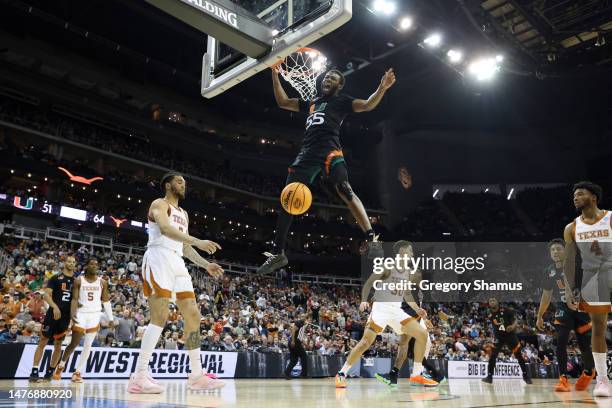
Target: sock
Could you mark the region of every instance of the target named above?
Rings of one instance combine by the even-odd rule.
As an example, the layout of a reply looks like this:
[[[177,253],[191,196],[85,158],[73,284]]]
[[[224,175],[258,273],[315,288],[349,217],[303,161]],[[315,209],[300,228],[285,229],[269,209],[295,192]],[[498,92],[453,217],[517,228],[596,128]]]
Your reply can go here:
[[[86,333],[85,336],[83,348],[78,365],[76,369],[77,372],[81,372],[84,366],[88,359],[91,349],[91,347],[97,333]]]
[[[423,370],[423,366],[422,363],[418,362],[415,362],[412,370],[411,377],[413,377],[421,375]]]
[[[348,362],[349,361],[345,362],[342,368],[339,373],[343,374],[344,376],[349,371],[351,367],[348,363]]]
[[[31,374],[31,375],[36,376],[38,376],[39,372],[39,371],[38,367],[32,367]]]
[[[603,378],[607,380],[607,370],[606,353],[598,353],[594,352],[592,353],[596,372],[597,374],[597,379]]]
[[[194,373],[203,372],[201,363],[200,354],[200,350],[201,349],[198,348],[194,349],[188,350],[191,372]]]
[[[139,356],[137,362],[136,368],[136,372],[144,372],[148,371],[149,362],[153,351],[158,341],[163,329],[162,327],[151,324],[149,324],[146,329],[141,342],[141,347]]]
[[[592,376],[592,369],[585,369],[583,370],[586,375],[588,376]]]
[[[397,377],[399,373],[399,369],[397,367],[393,367],[390,373],[393,376]]]
[[[366,241],[370,241],[369,242],[373,241],[375,234],[374,230],[372,229],[368,229],[370,230],[365,231],[365,233],[364,233]]]

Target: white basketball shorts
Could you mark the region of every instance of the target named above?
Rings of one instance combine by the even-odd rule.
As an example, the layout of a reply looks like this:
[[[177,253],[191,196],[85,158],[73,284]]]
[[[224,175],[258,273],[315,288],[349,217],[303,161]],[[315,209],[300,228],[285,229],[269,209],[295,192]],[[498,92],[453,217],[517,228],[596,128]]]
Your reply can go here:
[[[174,298],[179,299],[195,298],[194,290],[191,277],[189,274],[182,257],[175,252],[169,249],[161,247],[151,247],[146,250],[143,259],[142,270],[144,295],[147,297],[154,293],[157,296],[172,299]]]

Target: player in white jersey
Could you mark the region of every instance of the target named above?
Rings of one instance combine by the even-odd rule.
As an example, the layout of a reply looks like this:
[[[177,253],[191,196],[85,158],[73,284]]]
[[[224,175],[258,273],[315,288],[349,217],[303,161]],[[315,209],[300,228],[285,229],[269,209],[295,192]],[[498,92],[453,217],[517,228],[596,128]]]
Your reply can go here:
[[[346,375],[352,365],[354,365],[376,340],[376,336],[382,333],[387,326],[391,327],[406,345],[410,336],[416,340],[414,348],[415,362],[410,379],[411,385],[420,385],[429,387],[438,386],[437,382],[422,376],[422,363],[428,339],[428,331],[419,324],[419,317],[424,318],[427,314],[425,310],[416,305],[410,291],[390,288],[383,289],[383,284],[404,284],[410,281],[412,269],[386,269],[381,275],[372,274],[362,288],[362,302],[360,306],[360,311],[366,311],[369,307],[368,299],[371,288],[375,288],[372,307],[362,339],[358,343],[351,351],[345,363],[336,376],[336,388],[346,388]],[[402,240],[394,245],[394,252],[402,256],[413,257],[411,245],[401,245]],[[416,317],[411,316],[402,309],[402,300],[415,307]]]
[[[574,185],[574,206],[582,214],[565,227],[564,238],[566,242],[566,256],[564,264],[564,272],[568,282],[566,289],[566,300],[569,307],[574,310],[579,309],[589,313],[592,324],[592,351],[597,378],[597,382],[593,392],[594,396],[608,397],[612,396],[609,380],[607,376],[607,346],[605,336],[607,328],[607,317],[611,310],[609,280],[612,273],[612,215],[610,211],[599,209],[597,204],[601,201],[602,191],[600,186],[590,182],[581,182]],[[580,270],[576,270],[577,260],[579,260]],[[582,279],[577,278],[582,271]]]
[[[149,375],[148,368],[152,353],[158,341],[168,317],[170,298],[176,298],[176,303],[184,319],[185,348],[188,352],[191,369],[191,373],[188,378],[188,388],[192,390],[210,390],[224,387],[223,381],[207,377],[202,368],[200,356],[200,324],[201,314],[196,302],[192,281],[183,261],[183,256],[205,269],[212,277],[217,278],[223,274],[223,269],[217,264],[208,262],[197,253],[194,247],[198,248],[211,255],[221,248],[216,242],[198,239],[188,234],[188,213],[179,207],[179,200],[185,199],[186,181],[179,173],[168,173],[162,177],[160,185],[165,196],[153,201],[148,212],[149,240],[142,264],[143,290],[149,304],[151,319],[143,337],[135,372],[131,377],[128,384],[128,392],[142,394],[163,392],[163,387]]]
[[[80,343],[81,339],[85,336],[83,350],[77,367],[72,376],[72,382],[78,383],[82,382],[81,372],[89,356],[92,344],[99,329],[100,314],[103,309],[112,326],[115,324],[113,317],[107,281],[103,280],[98,274],[99,265],[97,259],[90,257],[85,267],[85,273],[74,280],[72,291],[71,313],[72,323],[72,335],[71,342],[66,349],[54,375],[54,379],[61,380],[61,375],[72,353]]]
[[[433,329],[432,323],[425,317],[421,317],[417,312],[421,308],[423,296],[423,292],[418,290],[419,305],[414,301],[402,304],[402,309],[411,317],[418,320],[421,327],[427,331],[427,340],[423,358],[421,362],[425,372],[429,372],[431,377],[440,384],[444,379],[444,374],[440,373],[427,359],[431,350],[432,344],[429,331]],[[409,353],[414,356],[415,338],[403,333],[399,339],[398,350],[392,370],[387,373],[377,373],[375,376],[378,380],[391,387],[396,387],[399,373]],[[394,251],[401,256],[406,255],[412,258],[413,254],[413,244],[408,241],[397,241],[394,246]],[[409,279],[417,286],[422,279],[422,271],[418,269],[409,275]],[[445,314],[439,313],[440,318],[442,319]]]

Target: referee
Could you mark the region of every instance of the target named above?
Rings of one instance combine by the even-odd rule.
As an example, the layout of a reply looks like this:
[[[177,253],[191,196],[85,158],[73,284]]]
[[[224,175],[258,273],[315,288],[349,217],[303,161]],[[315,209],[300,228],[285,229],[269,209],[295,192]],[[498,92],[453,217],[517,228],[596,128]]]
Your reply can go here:
[[[291,327],[291,333],[289,345],[290,359],[289,364],[285,371],[285,378],[290,381],[293,377],[291,375],[293,369],[296,365],[299,357],[302,366],[301,375],[302,378],[308,378],[307,371],[307,355],[302,343],[305,335],[306,327],[307,326],[304,320],[297,320]]]

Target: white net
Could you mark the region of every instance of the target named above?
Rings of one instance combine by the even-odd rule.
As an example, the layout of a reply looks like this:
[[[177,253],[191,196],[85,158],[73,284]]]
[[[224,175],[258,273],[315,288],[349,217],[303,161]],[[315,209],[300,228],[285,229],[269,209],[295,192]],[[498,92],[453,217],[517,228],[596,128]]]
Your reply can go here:
[[[285,60],[278,65],[278,70],[281,75],[300,95],[301,99],[308,101],[314,99],[317,94],[317,79],[327,68],[327,58],[315,49],[303,48],[285,58]]]

